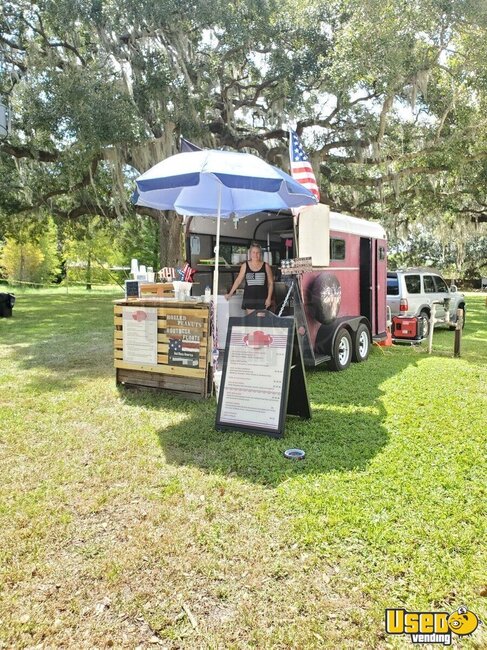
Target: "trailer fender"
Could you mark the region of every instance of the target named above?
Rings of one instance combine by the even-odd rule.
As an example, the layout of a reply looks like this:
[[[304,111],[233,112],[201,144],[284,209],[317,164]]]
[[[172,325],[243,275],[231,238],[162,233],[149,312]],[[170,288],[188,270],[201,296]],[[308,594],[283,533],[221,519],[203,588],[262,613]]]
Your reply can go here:
[[[341,327],[345,327],[349,332],[353,340],[356,333],[359,327],[362,323],[366,325],[370,332],[371,327],[369,322],[367,318],[363,317],[347,318],[338,319],[334,324],[334,330],[332,340],[332,346],[334,345],[337,333]]]

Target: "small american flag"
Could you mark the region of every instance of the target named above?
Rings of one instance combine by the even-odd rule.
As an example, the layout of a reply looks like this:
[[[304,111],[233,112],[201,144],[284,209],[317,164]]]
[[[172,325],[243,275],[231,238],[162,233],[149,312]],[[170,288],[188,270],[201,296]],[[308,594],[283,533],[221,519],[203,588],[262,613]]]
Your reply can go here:
[[[169,339],[169,350],[174,353],[182,352],[182,340],[180,339]]]
[[[195,270],[186,262],[183,268],[184,277],[183,275],[183,277],[184,281],[189,282],[193,282],[193,278],[195,273]]]
[[[189,282],[193,282],[193,278],[196,271],[192,268],[188,262],[186,262],[183,267],[183,268],[177,270],[177,273],[182,281]]]
[[[189,341],[180,337],[178,338],[169,338],[169,350],[176,353],[185,352],[199,352],[200,345],[199,341]]]
[[[320,197],[320,193],[312,167],[308,157],[303,149],[296,132],[291,129],[289,131],[289,149],[291,172],[291,176],[300,183],[302,184],[314,194],[319,202]]]

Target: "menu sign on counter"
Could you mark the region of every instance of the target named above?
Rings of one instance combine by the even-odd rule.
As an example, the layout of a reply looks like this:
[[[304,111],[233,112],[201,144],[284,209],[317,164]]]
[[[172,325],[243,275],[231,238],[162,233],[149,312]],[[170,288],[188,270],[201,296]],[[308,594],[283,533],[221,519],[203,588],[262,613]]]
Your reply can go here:
[[[282,436],[284,432],[286,412],[290,412],[305,417],[311,417],[307,395],[303,364],[293,318],[279,318],[268,312],[263,312],[262,316],[253,314],[245,318],[230,318],[216,421],[216,429],[230,429],[263,433],[277,437]],[[290,383],[297,386],[297,398],[303,405],[292,404],[294,397],[289,395]],[[293,362],[293,377],[291,380],[291,362]]]
[[[157,365],[157,308],[137,306],[132,307],[124,306],[122,310],[123,326],[123,361],[129,363],[153,365]]]
[[[200,359],[200,347],[202,344],[202,340],[205,321],[201,318],[181,313],[167,313],[166,318],[167,323],[166,334],[169,339],[169,348],[168,352],[169,364],[175,366],[198,367]]]

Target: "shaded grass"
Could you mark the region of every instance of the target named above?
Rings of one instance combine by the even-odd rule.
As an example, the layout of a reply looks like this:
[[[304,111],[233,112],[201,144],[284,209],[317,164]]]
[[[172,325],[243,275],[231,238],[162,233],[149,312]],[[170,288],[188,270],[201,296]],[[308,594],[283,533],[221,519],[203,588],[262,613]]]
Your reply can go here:
[[[479,591],[485,583],[485,408],[487,323],[483,296],[469,295],[461,359],[452,359],[453,332],[436,331],[431,357],[424,346],[374,350],[369,361],[337,374],[319,368],[307,374],[313,417],[309,422],[288,418],[285,440],[214,431],[215,402],[193,403],[147,390],[115,389],[112,361],[112,299],[120,294],[73,292],[25,292],[18,298],[13,319],[0,320],[0,476],[0,638],[6,647],[113,647],[234,648],[404,647],[410,642],[383,635],[384,607],[451,610],[464,603],[485,620],[487,612]],[[283,449],[296,446],[306,450],[306,461],[292,463],[282,458]],[[478,632],[461,647],[483,647],[485,633]]]

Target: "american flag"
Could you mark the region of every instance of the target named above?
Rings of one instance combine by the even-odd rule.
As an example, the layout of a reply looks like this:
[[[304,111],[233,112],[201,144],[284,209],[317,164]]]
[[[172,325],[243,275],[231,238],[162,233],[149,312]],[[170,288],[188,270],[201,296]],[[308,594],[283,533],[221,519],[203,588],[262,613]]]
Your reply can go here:
[[[319,202],[320,197],[320,193],[312,167],[308,157],[303,149],[296,132],[291,129],[289,131],[289,150],[291,170],[291,176],[300,183],[302,184],[314,194]]]
[[[188,341],[181,338],[169,338],[169,350],[174,353],[189,352],[198,352],[201,344],[197,341]]]
[[[192,269],[192,268],[188,262],[185,262],[183,268],[177,269],[177,273],[182,281],[189,282],[193,282],[193,278],[195,273],[196,273],[196,270]]]
[[[169,339],[169,351],[175,353],[182,352],[182,340],[180,339]]]

